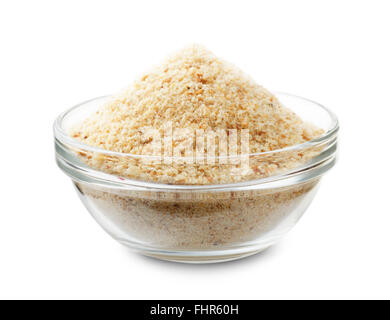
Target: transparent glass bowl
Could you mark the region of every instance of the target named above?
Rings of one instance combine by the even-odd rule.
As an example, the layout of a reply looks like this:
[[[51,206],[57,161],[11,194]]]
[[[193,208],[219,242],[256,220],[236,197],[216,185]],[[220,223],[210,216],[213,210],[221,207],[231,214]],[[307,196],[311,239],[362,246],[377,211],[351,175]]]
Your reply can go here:
[[[288,94],[277,93],[279,100],[303,119],[323,129],[325,133],[320,137],[302,144],[274,151],[248,155],[250,168],[256,168],[260,163],[262,168],[278,168],[258,177],[241,170],[235,183],[195,185],[184,185],[153,182],[117,175],[114,170],[107,171],[103,169],[105,164],[110,167],[120,164],[139,166],[143,156],[113,152],[86,145],[70,137],[68,133],[70,128],[96,110],[109,98],[101,97],[80,104],[61,114],[55,121],[54,129],[57,164],[72,180],[83,203],[98,223],[116,240],[132,249],[147,255],[166,260],[197,263],[206,263],[233,260],[257,253],[272,245],[293,227],[308,207],[317,190],[320,179],[335,163],[337,144],[338,121],[333,113],[324,107],[312,101]],[[197,164],[183,163],[183,168],[197,170]],[[228,171],[236,166],[234,161],[229,162],[224,164]],[[100,166],[92,165],[90,159],[99,160]]]

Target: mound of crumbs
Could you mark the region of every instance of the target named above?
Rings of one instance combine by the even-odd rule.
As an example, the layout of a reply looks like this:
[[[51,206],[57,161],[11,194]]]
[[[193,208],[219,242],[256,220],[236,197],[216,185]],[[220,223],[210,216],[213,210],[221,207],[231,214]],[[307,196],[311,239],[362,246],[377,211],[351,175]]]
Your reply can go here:
[[[296,150],[289,148],[284,152],[264,153],[303,143],[321,135],[322,130],[302,121],[297,115],[281,104],[276,97],[234,66],[220,59],[201,46],[193,45],[170,56],[160,65],[139,77],[130,87],[111,97],[93,114],[72,128],[71,135],[85,144],[104,150],[117,152],[109,154],[97,151],[78,151],[81,160],[94,169],[120,177],[152,182],[187,185],[203,185],[229,183],[265,177],[296,167],[314,157],[320,151],[312,149]],[[129,241],[164,248],[206,250],[238,244],[256,239],[278,226],[279,231],[292,225],[290,219],[299,208],[306,205],[314,192],[318,179],[288,187],[261,190],[200,192],[165,191],[139,190],[126,187],[116,188],[80,182],[75,183],[83,197],[101,216],[97,220],[108,220],[120,241]],[[241,156],[251,154],[245,163],[233,161],[231,155]],[[144,161],[146,157],[160,155],[160,161]],[[192,155],[193,162],[181,160],[188,159],[188,154]]]
[[[232,147],[210,149],[208,142],[209,132],[220,133],[229,139],[236,133],[237,155],[258,153],[276,150],[303,143],[321,135],[324,131],[303,121],[293,112],[281,104],[274,94],[265,89],[236,67],[222,60],[200,45],[192,45],[171,55],[162,63],[138,78],[127,88],[110,98],[100,109],[72,128],[71,136],[88,145],[115,152],[130,154],[130,156],[105,156],[99,152],[80,153],[86,163],[92,168],[122,177],[147,181],[176,184],[198,185],[228,183],[265,177],[299,165],[312,157],[315,151],[297,152],[261,157],[252,156],[245,170],[240,170],[240,165],[233,161],[222,162],[220,158]],[[183,163],[174,159],[186,156],[186,151],[194,151],[192,155],[199,151],[203,154],[215,156],[214,162],[198,161]],[[131,155],[153,156],[158,155],[173,157],[173,162],[161,161],[144,161],[139,157],[132,157]],[[206,134],[202,144],[196,144],[198,133]],[[219,134],[215,140],[219,147],[226,141]],[[175,134],[176,130],[191,138],[183,139],[183,134]],[[174,132],[171,136],[171,140],[167,140],[168,132]]]

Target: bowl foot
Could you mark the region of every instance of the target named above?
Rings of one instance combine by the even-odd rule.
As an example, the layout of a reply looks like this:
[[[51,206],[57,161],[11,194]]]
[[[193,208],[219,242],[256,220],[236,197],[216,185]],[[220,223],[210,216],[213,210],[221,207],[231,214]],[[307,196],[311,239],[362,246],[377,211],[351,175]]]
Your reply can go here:
[[[157,254],[153,254],[146,252],[139,252],[146,256],[161,260],[173,262],[193,264],[206,264],[226,262],[240,259],[254,255],[261,252],[268,248],[264,248],[264,249],[252,251],[251,252],[235,254],[217,255],[203,256],[179,255]]]
[[[143,255],[153,258],[166,261],[183,263],[198,264],[205,264],[225,262],[240,259],[254,255],[263,251],[270,247],[274,242],[274,241],[261,244],[245,246],[245,247],[215,250],[199,250],[195,251],[191,250],[182,250],[178,251],[172,250],[159,250],[155,248],[149,248],[134,244],[127,241],[119,240],[119,242],[134,251]]]

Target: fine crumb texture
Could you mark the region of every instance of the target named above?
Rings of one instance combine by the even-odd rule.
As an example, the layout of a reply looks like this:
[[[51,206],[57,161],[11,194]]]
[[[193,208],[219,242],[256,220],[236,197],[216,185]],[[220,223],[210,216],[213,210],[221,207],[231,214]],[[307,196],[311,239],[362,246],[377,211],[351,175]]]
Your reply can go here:
[[[256,153],[275,150],[303,143],[321,135],[323,131],[310,124],[304,122],[290,110],[280,104],[276,97],[234,66],[218,58],[202,46],[192,45],[170,56],[160,65],[140,77],[129,87],[111,98],[96,112],[72,129],[71,135],[85,144],[107,150],[136,155],[155,155],[161,153],[161,141],[153,136],[145,136],[145,128],[152,128],[158,131],[161,137],[166,137],[167,130],[184,129],[196,132],[200,130],[217,132],[223,129],[229,136],[229,130],[249,130],[249,145],[245,152]],[[251,157],[248,166],[243,169],[235,163],[190,164],[186,163],[149,163],[133,157],[106,156],[96,153],[80,153],[88,165],[98,170],[123,177],[163,183],[197,185],[226,183],[265,177],[296,166],[312,158],[318,150],[306,150],[306,152],[289,152],[275,156]],[[172,155],[183,156],[189,142],[181,136],[172,137]],[[243,153],[240,132],[237,141],[237,154]],[[218,147],[213,154],[217,157],[221,155]],[[202,151],[207,152],[207,142]],[[190,149],[196,147],[191,143]]]
[[[236,137],[236,155],[272,151],[303,143],[321,135],[323,131],[303,121],[294,113],[280,104],[276,97],[234,66],[218,58],[201,46],[193,45],[174,54],[161,64],[135,81],[131,86],[108,100],[100,109],[73,128],[70,135],[86,144],[122,154],[112,154],[83,150],[76,150],[84,162],[93,169],[125,178],[162,183],[190,185],[202,185],[231,183],[265,177],[294,168],[306,163],[321,151],[319,147],[314,147],[248,156],[247,162],[223,161],[224,137]],[[95,214],[98,221],[105,221],[107,230],[121,241],[141,246],[177,249],[209,250],[227,248],[253,242],[267,235],[267,241],[272,241],[292,226],[314,194],[318,179],[309,182],[274,189],[234,191],[198,192],[194,190],[190,192],[166,190],[136,191],[130,188],[112,188],[86,183],[76,183],[77,188],[85,203]],[[174,157],[187,157],[186,151],[198,151],[198,132],[208,132],[200,150],[209,155],[210,148],[217,161],[182,162]],[[168,157],[173,157],[172,161],[146,161],[142,156],[158,155],[163,147],[173,152]],[[214,150],[209,143],[209,132],[225,132],[214,139],[219,147]],[[186,129],[184,136],[172,134],[171,140],[165,138],[178,129]],[[157,129],[158,135],[145,135],[145,128]],[[229,144],[229,157],[234,145]]]
[[[222,192],[214,194],[193,194],[188,196],[178,193],[148,194],[95,188],[88,185],[78,183],[77,187],[82,196],[88,198],[88,202],[100,215],[95,217],[99,220],[109,221],[112,229],[107,231],[117,235],[120,241],[129,241],[134,244],[176,250],[182,249],[193,250],[210,250],[220,248],[230,248],[243,243],[258,239],[267,234],[271,239],[282,234],[292,226],[299,217],[302,208],[309,203],[314,193],[318,180],[309,182],[291,187],[259,191],[231,192]]]

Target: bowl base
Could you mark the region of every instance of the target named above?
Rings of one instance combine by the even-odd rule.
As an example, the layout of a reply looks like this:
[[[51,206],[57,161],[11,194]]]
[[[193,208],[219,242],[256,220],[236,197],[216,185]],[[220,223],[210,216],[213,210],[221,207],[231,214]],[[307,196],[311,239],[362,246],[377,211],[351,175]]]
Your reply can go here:
[[[120,239],[119,242],[134,251],[148,257],[166,261],[183,263],[196,264],[207,264],[225,262],[240,259],[254,255],[263,251],[273,245],[275,241],[254,245],[230,249],[213,250],[183,251],[176,251],[160,250],[153,248],[153,249],[140,246]]]
[[[262,249],[245,253],[210,256],[206,256],[176,255],[157,254],[153,254],[146,252],[138,252],[146,256],[157,259],[165,261],[181,263],[194,264],[206,264],[226,262],[240,259],[254,255],[268,249],[266,248]]]

